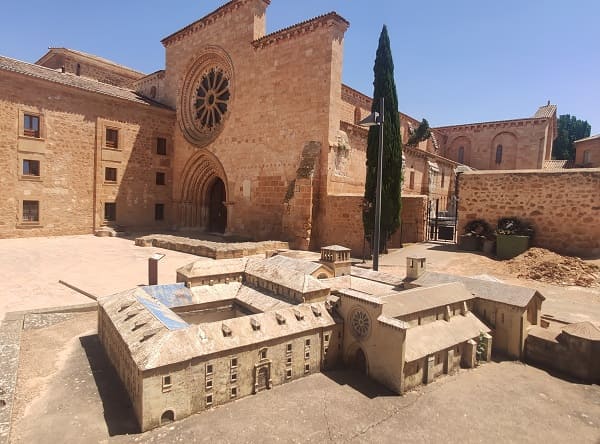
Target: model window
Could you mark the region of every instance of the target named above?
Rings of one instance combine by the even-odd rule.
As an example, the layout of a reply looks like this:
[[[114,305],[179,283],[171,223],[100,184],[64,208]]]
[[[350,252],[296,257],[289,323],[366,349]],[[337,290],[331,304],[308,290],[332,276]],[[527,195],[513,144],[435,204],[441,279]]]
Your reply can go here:
[[[304,371],[305,373],[309,373],[310,371],[310,364],[305,364]]]
[[[110,128],[106,128],[106,146],[110,148],[118,148],[119,143],[118,142],[118,136],[119,134],[117,129]]]
[[[464,147],[462,146],[458,148],[458,162],[460,163],[464,163]]]
[[[286,379],[290,379],[292,376],[292,369],[287,369],[286,372]]]
[[[39,201],[31,201],[27,200],[23,202],[23,222],[39,222]]]
[[[502,162],[503,149],[502,145],[498,145],[496,149],[496,161],[495,159],[496,164],[501,164]]]
[[[23,175],[30,176],[34,176],[39,177],[40,175],[40,161],[36,160],[30,160],[27,159],[23,160]]]
[[[291,353],[292,351],[292,345],[290,342],[288,345],[287,343],[286,349],[286,353]]]
[[[167,155],[167,142],[165,138],[157,138],[156,151],[158,155]]]
[[[230,381],[232,382],[236,382],[237,380],[237,373],[231,373]]]
[[[287,357],[286,364],[287,365],[291,365],[292,363],[292,357],[290,356],[291,357]]]
[[[236,358],[231,358],[230,364],[231,368],[236,368],[238,365],[238,359]]]
[[[305,341],[305,345],[306,347],[310,347],[311,343],[311,340],[310,339],[306,339]]]
[[[112,202],[106,202],[104,206],[104,219],[107,221],[116,221],[116,203]]]
[[[155,205],[155,219],[156,221],[160,221],[164,220],[164,204],[160,203],[156,204]]]
[[[209,406],[213,404],[213,398],[212,393],[211,395],[207,395],[206,398],[206,406]]]
[[[172,385],[171,377],[170,375],[168,376],[163,376],[163,378],[162,385],[163,389],[167,389],[171,387]]]
[[[260,359],[267,359],[267,349],[264,349],[260,351]]]
[[[410,189],[414,189],[415,179],[415,175],[414,171],[411,171],[409,177],[409,185]]]
[[[328,342],[330,340],[330,336],[329,334],[325,334],[324,338],[325,342]]]
[[[208,379],[207,381],[206,379],[206,383],[205,385],[206,389],[212,389],[213,387],[213,383],[212,379]]]
[[[212,375],[213,373],[213,365],[211,364],[206,364],[206,375]]]
[[[35,115],[25,114],[24,113],[24,117],[23,134],[26,136],[38,138],[40,137],[40,117]]]
[[[105,169],[105,181],[108,182],[116,182],[117,180],[117,168],[107,167]]]
[[[232,387],[231,390],[231,398],[235,398],[237,395],[237,387]]]
[[[310,359],[310,352],[311,351],[307,350],[305,352],[305,359],[308,359],[306,360]]]
[[[156,175],[156,185],[165,185],[166,181],[166,174],[163,172],[157,172]]]

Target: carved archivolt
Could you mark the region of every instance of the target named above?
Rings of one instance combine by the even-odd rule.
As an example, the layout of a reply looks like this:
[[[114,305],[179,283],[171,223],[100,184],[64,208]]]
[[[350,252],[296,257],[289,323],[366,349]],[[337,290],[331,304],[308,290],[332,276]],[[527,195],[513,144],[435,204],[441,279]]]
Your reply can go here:
[[[233,66],[229,57],[225,51],[218,47],[211,46],[206,48],[200,56],[191,66],[185,78],[181,92],[179,105],[181,130],[189,142],[199,147],[206,146],[216,138],[223,128],[229,114],[233,92]]]

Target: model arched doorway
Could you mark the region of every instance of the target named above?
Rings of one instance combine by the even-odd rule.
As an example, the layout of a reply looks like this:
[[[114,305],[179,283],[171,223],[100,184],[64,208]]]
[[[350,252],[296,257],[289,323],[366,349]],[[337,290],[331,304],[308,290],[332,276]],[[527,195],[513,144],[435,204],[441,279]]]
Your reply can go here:
[[[174,413],[172,410],[166,410],[161,416],[161,420],[160,424],[162,425],[167,424],[173,422],[175,418]]]
[[[367,360],[362,348],[358,347],[355,353],[353,365],[355,369],[359,372],[363,374],[367,374]]]
[[[227,225],[227,208],[224,204],[226,201],[226,191],[224,182],[218,177],[214,179],[214,180],[208,192],[208,197],[209,201],[208,205],[209,213],[209,231],[221,233],[225,232]]]

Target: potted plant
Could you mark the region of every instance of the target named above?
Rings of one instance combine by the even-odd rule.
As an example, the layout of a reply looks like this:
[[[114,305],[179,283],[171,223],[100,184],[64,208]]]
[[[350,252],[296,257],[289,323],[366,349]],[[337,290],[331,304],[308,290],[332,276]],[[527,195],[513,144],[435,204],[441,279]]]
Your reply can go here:
[[[534,234],[533,227],[523,222],[516,217],[501,218],[498,222],[496,232],[496,251],[498,259],[510,259],[524,252],[528,249],[530,241]]]
[[[464,234],[459,237],[459,247],[464,250],[469,251],[473,251],[480,250],[482,247],[487,234],[491,232],[491,229],[488,223],[482,219],[477,219],[467,223],[464,230]]]

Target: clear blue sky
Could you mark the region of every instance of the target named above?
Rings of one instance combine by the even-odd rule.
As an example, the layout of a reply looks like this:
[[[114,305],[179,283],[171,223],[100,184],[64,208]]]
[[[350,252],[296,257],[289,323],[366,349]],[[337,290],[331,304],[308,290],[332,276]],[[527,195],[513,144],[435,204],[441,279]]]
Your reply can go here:
[[[410,2],[394,0],[273,0],[268,12],[267,25],[270,32],[334,9],[352,23],[346,35],[343,81],[366,94],[372,94],[372,69],[379,33],[384,22],[389,29],[396,70],[395,74],[401,111],[418,118],[426,117],[432,126],[460,123],[527,117],[548,100],[558,105],[559,114],[572,114],[591,123],[593,134],[600,132],[600,0],[501,0],[445,0]],[[220,0],[191,1],[187,0],[108,0],[98,3],[76,0],[6,0],[2,6],[3,25],[0,29],[0,54],[31,62],[43,55],[48,46],[62,46],[89,52],[148,73],[164,67],[164,54],[160,39],[208,13],[225,2]]]

